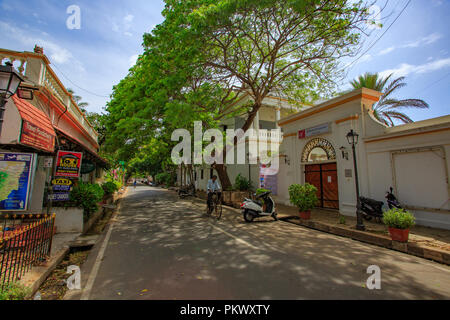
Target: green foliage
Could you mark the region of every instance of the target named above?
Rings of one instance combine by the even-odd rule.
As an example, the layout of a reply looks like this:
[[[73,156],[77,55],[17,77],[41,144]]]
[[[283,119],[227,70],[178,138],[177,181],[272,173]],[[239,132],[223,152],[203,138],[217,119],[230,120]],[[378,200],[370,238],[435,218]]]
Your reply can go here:
[[[258,196],[265,193],[270,192],[270,190],[262,188],[260,188],[256,190],[256,195]]]
[[[340,215],[339,218],[339,224],[341,224],[345,225],[346,223],[346,217],[344,215]]]
[[[418,99],[404,99],[400,100],[391,96],[400,89],[406,86],[405,77],[400,77],[391,81],[390,80],[393,74],[383,78],[378,73],[366,73],[351,82],[351,84],[354,89],[367,88],[375,90],[383,93],[383,95],[373,108],[375,118],[379,121],[387,126],[395,126],[394,120],[398,120],[402,123],[410,123],[414,121],[401,110],[408,108],[426,109],[430,107],[425,101]]]
[[[290,201],[294,206],[298,207],[301,212],[304,212],[312,209],[316,206],[318,202],[317,193],[317,189],[314,185],[308,184],[303,185],[295,184],[290,186],[289,189]]]
[[[246,178],[241,175],[239,173],[235,180],[235,189],[239,191],[248,191],[252,189],[252,185],[250,181]]]
[[[70,201],[77,207],[84,208],[84,213],[86,218],[98,210],[98,203],[102,201],[104,194],[104,190],[100,185],[80,182],[75,186],[70,194]]]
[[[27,287],[17,282],[13,282],[6,286],[2,292],[0,289],[0,300],[25,300],[26,297],[30,294],[31,290]]]
[[[226,0],[222,1],[200,0],[185,1],[175,0],[165,0],[166,5],[163,13],[164,21],[143,38],[144,52],[125,78],[116,86],[106,109],[107,113],[104,123],[107,133],[103,149],[116,160],[133,161],[130,170],[160,172],[170,170],[170,151],[176,143],[170,141],[173,129],[184,128],[192,133],[194,121],[201,121],[204,129],[217,128],[222,120],[240,115],[247,119],[242,128],[245,132],[251,125],[265,98],[279,89],[298,107],[332,93],[334,80],[339,73],[339,59],[353,54],[360,39],[359,32],[366,24],[368,14],[367,9],[362,2],[351,2],[347,0],[292,0],[288,1],[264,0]],[[153,139],[165,144],[161,152],[144,155],[142,149]],[[226,188],[232,184],[223,170],[221,184]],[[249,94],[249,103],[237,103],[243,94]],[[155,146],[155,142],[150,142],[151,148]]]
[[[400,229],[405,230],[403,229],[408,229],[415,225],[415,217],[409,212],[403,209],[400,209],[394,208],[384,212],[383,217],[383,223],[392,228]]]
[[[111,195],[113,194],[120,189],[120,183],[115,181],[108,181],[102,184],[102,188],[104,192],[105,195]]]

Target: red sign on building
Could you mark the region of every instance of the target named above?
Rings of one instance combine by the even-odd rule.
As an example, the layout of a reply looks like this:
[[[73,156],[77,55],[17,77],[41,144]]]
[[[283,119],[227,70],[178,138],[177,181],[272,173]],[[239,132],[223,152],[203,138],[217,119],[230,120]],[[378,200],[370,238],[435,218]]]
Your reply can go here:
[[[52,152],[54,151],[55,141],[55,137],[46,131],[28,121],[23,120],[22,131],[20,141],[23,144],[43,150],[47,151]]]
[[[65,177],[80,178],[80,172],[83,153],[77,152],[62,151],[58,151],[57,158],[55,176],[58,177]]]
[[[298,134],[298,138],[301,139],[305,139],[306,137],[306,130],[300,130]]]

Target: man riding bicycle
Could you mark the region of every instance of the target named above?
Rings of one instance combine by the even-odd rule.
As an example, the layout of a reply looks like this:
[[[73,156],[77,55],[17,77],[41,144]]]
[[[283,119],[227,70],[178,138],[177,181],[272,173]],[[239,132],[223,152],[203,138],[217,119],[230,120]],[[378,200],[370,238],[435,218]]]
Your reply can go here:
[[[210,210],[211,209],[212,199],[213,196],[216,191],[219,199],[221,199],[221,187],[217,179],[217,177],[215,174],[208,182],[207,186],[208,200],[207,199],[208,210]]]

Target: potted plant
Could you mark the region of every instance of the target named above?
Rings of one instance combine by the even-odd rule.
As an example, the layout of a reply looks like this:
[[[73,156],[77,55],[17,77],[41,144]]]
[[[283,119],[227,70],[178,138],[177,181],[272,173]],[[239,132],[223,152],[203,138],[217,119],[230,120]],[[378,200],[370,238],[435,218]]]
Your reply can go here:
[[[409,212],[403,209],[394,208],[385,212],[383,216],[383,221],[389,228],[389,232],[391,236],[392,240],[402,242],[408,242],[410,228],[415,225],[415,217]]]
[[[303,185],[295,184],[290,186],[289,188],[290,202],[295,206],[299,208],[299,212],[300,218],[305,220],[309,220],[311,216],[311,211],[316,205],[318,201],[317,194],[317,189],[314,185],[308,184]]]

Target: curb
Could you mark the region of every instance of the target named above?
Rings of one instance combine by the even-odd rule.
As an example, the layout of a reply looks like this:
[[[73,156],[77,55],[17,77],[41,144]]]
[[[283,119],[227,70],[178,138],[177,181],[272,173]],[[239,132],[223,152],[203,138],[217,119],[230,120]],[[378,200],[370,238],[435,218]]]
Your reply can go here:
[[[57,253],[56,253],[54,257],[43,265],[44,266],[34,267],[20,282],[22,283],[29,288],[30,288],[31,292],[25,299],[31,299],[36,294],[40,287],[46,280],[48,277],[64,259],[69,252],[71,247],[67,246],[62,249]],[[27,280],[28,278],[32,278],[35,274],[40,274],[36,280]]]
[[[38,291],[40,287],[46,280],[49,276],[64,259],[70,251],[70,246],[68,245],[62,249],[55,254],[53,258],[48,261],[42,266],[32,268],[32,270],[19,281],[29,288],[30,288],[31,292],[25,299],[32,299]],[[120,205],[122,198],[127,195],[128,188],[126,188],[122,196],[118,198],[115,202]],[[26,280],[32,278],[35,274],[40,274],[36,280]]]
[[[285,222],[324,232],[348,238],[366,243],[412,255],[429,260],[448,265],[450,265],[450,252],[445,251],[428,247],[424,247],[414,243],[403,243],[391,240],[389,237],[380,235],[373,234],[356,230],[349,230],[349,229],[308,220],[294,220],[287,218],[282,218],[281,220]]]

